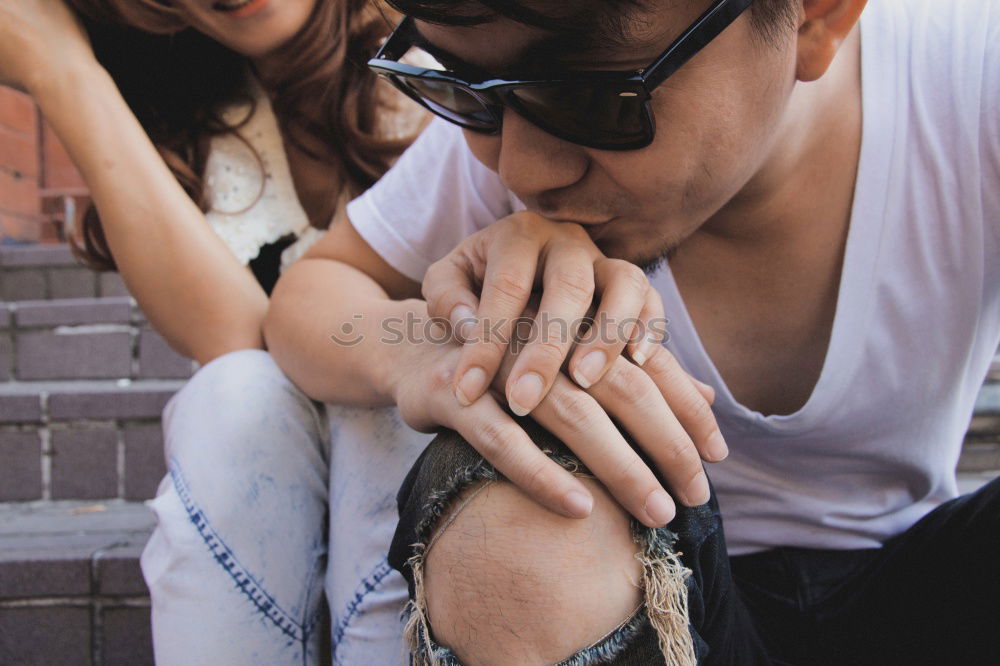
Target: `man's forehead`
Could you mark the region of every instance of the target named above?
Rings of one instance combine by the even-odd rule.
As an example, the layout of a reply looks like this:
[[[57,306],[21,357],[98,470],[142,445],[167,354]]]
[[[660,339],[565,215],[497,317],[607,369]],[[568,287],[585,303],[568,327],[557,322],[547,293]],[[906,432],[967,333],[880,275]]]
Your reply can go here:
[[[644,9],[635,9],[626,16],[611,17],[615,26],[595,25],[593,35],[573,35],[561,34],[501,16],[489,21],[469,26],[443,25],[420,20],[416,21],[418,31],[429,45],[487,72],[505,72],[540,68],[544,60],[554,58],[564,63],[598,64],[602,61],[633,63],[638,67],[648,63],[699,14],[697,1],[660,0],[648,3]]]
[[[529,64],[542,44],[551,36],[547,31],[504,18],[472,26],[445,26],[417,20],[417,29],[427,43],[435,48],[486,71],[497,72]]]

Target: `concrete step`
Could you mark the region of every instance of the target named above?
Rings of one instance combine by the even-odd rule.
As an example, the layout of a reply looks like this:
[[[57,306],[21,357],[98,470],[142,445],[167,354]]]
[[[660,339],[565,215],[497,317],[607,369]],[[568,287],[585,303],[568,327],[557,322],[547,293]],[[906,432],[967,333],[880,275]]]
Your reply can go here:
[[[60,299],[0,303],[0,381],[22,381],[76,379],[147,379],[186,378],[193,373],[194,363],[171,350],[162,337],[149,326],[133,299],[126,297]]]
[[[0,664],[23,665],[118,665],[137,666],[153,663],[150,632],[148,592],[140,573],[138,557],[153,527],[152,513],[142,504],[116,501],[98,504],[78,502],[0,504]]]
[[[115,273],[97,273],[81,265],[73,256],[68,246],[64,244],[0,247],[0,301],[9,301],[127,296],[128,292],[120,277]]]
[[[167,400],[183,385],[184,380],[14,382],[0,383],[0,461],[0,501],[124,499],[141,500],[152,497],[165,472],[160,417]]]

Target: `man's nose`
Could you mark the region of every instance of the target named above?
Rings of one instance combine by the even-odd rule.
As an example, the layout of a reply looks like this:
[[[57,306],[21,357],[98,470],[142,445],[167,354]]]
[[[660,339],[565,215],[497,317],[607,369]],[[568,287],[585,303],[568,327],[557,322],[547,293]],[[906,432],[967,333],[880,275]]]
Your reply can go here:
[[[557,190],[574,185],[586,175],[591,160],[584,148],[555,137],[525,119],[514,111],[505,108],[501,135],[499,139],[498,172],[503,183],[520,198],[527,200],[549,191]]]

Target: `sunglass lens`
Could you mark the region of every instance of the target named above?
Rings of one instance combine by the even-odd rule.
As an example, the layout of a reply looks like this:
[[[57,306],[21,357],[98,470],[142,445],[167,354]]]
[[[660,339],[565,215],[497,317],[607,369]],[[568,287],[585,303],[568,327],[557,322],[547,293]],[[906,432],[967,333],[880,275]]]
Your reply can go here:
[[[639,91],[613,85],[593,86],[565,85],[511,87],[506,96],[508,103],[524,116],[556,134],[575,140],[582,144],[610,148],[631,146],[648,141],[650,129],[645,110],[646,95]]]
[[[495,116],[487,105],[468,90],[451,83],[418,78],[397,77],[398,83],[421,101],[432,111],[451,121],[474,130],[493,131],[498,127]]]

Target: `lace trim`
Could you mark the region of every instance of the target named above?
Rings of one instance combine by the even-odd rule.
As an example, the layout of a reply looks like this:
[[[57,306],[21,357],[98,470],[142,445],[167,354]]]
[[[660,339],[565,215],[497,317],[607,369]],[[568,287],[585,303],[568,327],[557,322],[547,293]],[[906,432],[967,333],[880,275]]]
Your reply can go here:
[[[231,134],[213,137],[205,171],[205,182],[210,204],[205,218],[242,264],[257,258],[261,247],[288,235],[299,236],[309,228],[309,221],[297,197],[285,153],[279,128],[269,100],[259,84],[255,83],[253,92],[256,105],[254,113],[238,131],[250,146]],[[226,123],[237,124],[247,116],[250,107],[240,104],[227,109],[223,114]]]
[[[233,126],[247,120],[239,130],[239,137],[229,134],[213,137],[205,170],[206,191],[210,205],[206,215],[209,224],[241,263],[247,264],[258,256],[262,247],[290,234],[299,239],[282,253],[282,270],[300,257],[325,233],[312,227],[296,193],[278,123],[267,95],[258,82],[253,81],[254,113],[248,118],[251,108],[248,104],[233,105],[223,113],[224,120]],[[428,115],[390,86],[382,82],[384,112],[380,120],[380,131],[390,138],[401,138],[415,134],[426,122]],[[334,223],[343,213],[346,201],[340,201]]]

